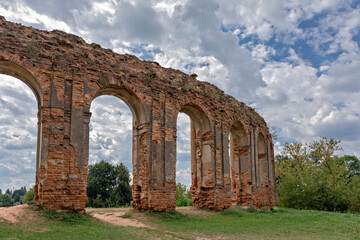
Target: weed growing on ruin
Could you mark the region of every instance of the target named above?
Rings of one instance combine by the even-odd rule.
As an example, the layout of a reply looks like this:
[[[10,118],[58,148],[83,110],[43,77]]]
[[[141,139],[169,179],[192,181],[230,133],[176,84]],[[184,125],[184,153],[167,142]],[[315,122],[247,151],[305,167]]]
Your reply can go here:
[[[182,92],[186,92],[190,90],[192,88],[190,86],[186,85],[184,86],[182,86],[181,89]]]
[[[148,73],[147,75],[149,79],[154,80],[158,77],[157,76],[156,73]]]
[[[88,63],[91,63],[92,62],[88,57],[83,55],[82,57],[81,55],[82,60],[83,60]]]
[[[36,52],[36,47],[37,43],[35,38],[33,37],[32,37],[27,46],[27,50],[29,54],[35,54]]]

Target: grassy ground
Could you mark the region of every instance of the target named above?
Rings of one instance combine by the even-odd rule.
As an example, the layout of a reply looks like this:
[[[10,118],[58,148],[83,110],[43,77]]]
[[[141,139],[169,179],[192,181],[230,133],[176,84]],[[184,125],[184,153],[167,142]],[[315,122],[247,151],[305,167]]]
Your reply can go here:
[[[252,212],[236,211],[232,210],[220,213],[204,218],[200,216],[192,216],[176,213],[165,213],[159,214],[155,217],[158,228],[164,230],[169,229],[173,232],[182,233],[190,237],[195,235],[207,238],[230,239],[360,239],[360,215],[340,213],[336,213],[316,211],[299,210],[280,208],[273,212]]]
[[[15,225],[0,223],[0,239],[120,239],[328,239],[360,239],[360,215],[343,213],[336,213],[278,208],[272,212],[246,212],[235,209],[220,213],[215,213],[203,210],[195,210],[191,208],[178,208],[178,212],[164,213],[145,213],[129,210],[126,216],[140,221],[153,227],[153,229],[114,226],[100,221],[90,216],[75,214],[62,214],[40,211],[39,214],[43,216],[43,220],[39,220],[25,224]]]
[[[13,225],[0,223],[0,239],[22,239],[33,240],[47,239],[51,240],[62,239],[64,240],[69,239],[103,239],[101,240],[110,239],[162,239],[162,234],[153,230],[145,229],[119,227],[104,223],[88,215],[74,214],[59,214],[51,212],[40,212],[45,216],[45,220],[39,221],[32,223],[17,225]]]

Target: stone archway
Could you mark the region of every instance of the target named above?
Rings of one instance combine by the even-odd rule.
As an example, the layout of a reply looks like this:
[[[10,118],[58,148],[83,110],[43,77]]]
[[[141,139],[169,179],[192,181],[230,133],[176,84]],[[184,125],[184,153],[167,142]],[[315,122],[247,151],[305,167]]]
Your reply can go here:
[[[208,195],[208,188],[213,190],[214,186],[213,171],[214,173],[215,159],[213,150],[214,148],[214,142],[212,138],[212,130],[210,121],[207,115],[199,106],[192,104],[186,104],[181,108],[179,112],[182,112],[189,116],[190,120],[190,133],[191,155],[191,185],[190,190],[192,194],[192,201],[194,206],[200,207],[204,207],[206,203],[204,200],[204,195]],[[176,161],[174,167],[176,173]]]
[[[233,139],[237,139],[241,146],[236,150],[240,156],[240,167],[245,166],[249,157],[251,165],[239,171],[239,178],[246,179],[251,175],[251,205],[256,208],[272,206],[276,204],[273,171],[273,153],[270,133],[263,118],[251,108],[229,96],[214,85],[196,80],[196,75],[189,75],[176,70],[161,67],[158,63],[150,61],[142,61],[134,56],[117,54],[110,50],[101,48],[98,44],[87,44],[82,38],[59,31],[47,32],[9,22],[0,16],[0,72],[18,77],[33,88],[39,104],[39,135],[38,161],[36,183],[36,200],[44,209],[60,211],[70,211],[83,212],[86,201],[87,167],[89,154],[89,136],[90,106],[93,99],[100,95],[109,94],[119,97],[127,103],[134,115],[133,160],[134,166],[133,207],[140,210],[159,211],[175,210],[176,121],[178,112],[182,111],[190,116],[194,133],[192,138],[194,165],[194,177],[195,205],[217,211],[228,208],[231,204],[231,180],[229,154],[229,131],[233,132]],[[260,186],[257,182],[258,158],[262,159],[265,145],[268,168],[268,179]],[[244,138],[239,124],[233,122],[240,119],[248,137],[248,144],[243,144]],[[261,131],[264,141],[256,141]],[[257,147],[261,146],[259,156]]]
[[[146,156],[141,149],[146,148],[146,113],[143,104],[135,93],[122,87],[115,85],[111,85],[103,88],[97,91],[92,100],[92,101],[98,97],[106,95],[113,96],[121,100],[126,103],[130,110],[132,114],[132,127],[133,131],[132,136],[132,160],[133,172],[132,197],[133,199],[132,204],[135,208],[140,209],[147,209],[147,197],[146,188],[142,185],[150,180],[147,177],[149,173],[143,174],[144,171],[147,167],[147,161]],[[86,138],[90,138],[87,135]]]
[[[238,120],[232,124],[229,135],[229,142],[230,140],[229,149],[230,158],[231,180],[231,187],[233,196],[232,198],[233,202],[250,206],[252,202],[251,189],[252,184],[251,175],[250,145],[249,141],[249,137],[242,122]]]
[[[39,82],[35,78],[31,73],[22,67],[17,64],[10,61],[0,61],[0,73],[6,75],[14,77],[18,79],[27,85],[31,90],[33,92],[36,99],[38,110],[37,116],[38,120],[37,129],[37,134],[36,157],[36,178],[35,182],[36,182],[34,191],[35,195],[35,199],[39,198],[38,186],[40,179],[38,178],[40,170],[40,165],[43,160],[41,154],[42,144],[46,144],[42,136],[42,113],[41,113],[43,105],[43,96]]]

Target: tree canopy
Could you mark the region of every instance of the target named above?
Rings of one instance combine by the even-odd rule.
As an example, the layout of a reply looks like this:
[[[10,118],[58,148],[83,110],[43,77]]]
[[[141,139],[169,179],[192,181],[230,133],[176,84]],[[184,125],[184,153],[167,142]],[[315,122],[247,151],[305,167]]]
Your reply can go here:
[[[122,163],[116,166],[115,166],[103,160],[100,162],[89,166],[88,175],[88,179],[87,192],[88,200],[87,205],[93,207],[114,207],[126,205],[130,205],[132,198],[132,194],[130,184],[130,174],[126,166]]]
[[[313,209],[333,211],[360,211],[360,164],[357,156],[347,156],[339,157],[335,155],[336,152],[341,151],[340,140],[329,139],[322,137],[319,141],[315,141],[309,144],[295,143],[286,144],[281,154],[275,157],[275,168],[277,188],[279,196],[279,203],[285,206],[302,209]]]

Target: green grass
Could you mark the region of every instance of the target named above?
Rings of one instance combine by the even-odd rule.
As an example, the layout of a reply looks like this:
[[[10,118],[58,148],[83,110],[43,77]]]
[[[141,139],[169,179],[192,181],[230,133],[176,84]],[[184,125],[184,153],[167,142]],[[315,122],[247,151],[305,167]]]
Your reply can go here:
[[[276,210],[271,212],[267,211],[255,212],[237,211],[231,210],[220,213],[217,213],[210,217],[205,218],[201,217],[191,217],[177,212],[169,213],[161,213],[156,216],[157,220],[156,223],[160,229],[181,233],[190,233],[194,236],[212,237],[222,239],[235,239],[239,238],[250,239],[360,239],[360,215],[343,213],[336,213],[319,211],[303,210],[298,210],[282,208],[276,208]]]
[[[162,233],[150,229],[127,227],[119,227],[104,223],[88,215],[76,214],[63,214],[52,212],[43,211],[44,216],[46,217],[46,221],[35,224],[31,224],[26,226],[19,226],[1,223],[0,224],[0,239],[7,239],[12,240],[17,239],[36,240],[47,239],[51,240],[62,239],[60,240],[74,239],[79,240],[84,239],[88,240],[95,239],[100,239],[104,240],[109,239],[165,239]]]
[[[180,212],[156,213],[143,213],[131,210],[125,216],[129,218],[141,219],[156,229],[151,229],[113,226],[102,222],[88,215],[74,214],[62,214],[44,211],[39,212],[44,215],[46,220],[28,225],[20,226],[0,223],[0,239],[80,239],[195,239],[199,237],[214,239],[329,239],[360,239],[360,214],[339,213],[305,210],[298,210],[276,207],[274,211],[249,212],[233,210],[217,213],[206,211],[199,211],[195,214],[184,214]]]

